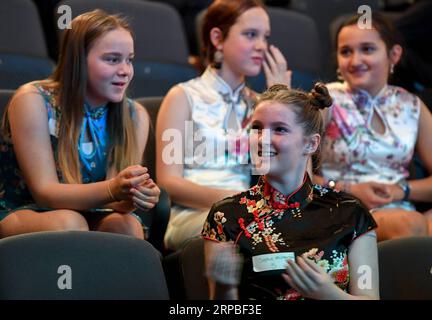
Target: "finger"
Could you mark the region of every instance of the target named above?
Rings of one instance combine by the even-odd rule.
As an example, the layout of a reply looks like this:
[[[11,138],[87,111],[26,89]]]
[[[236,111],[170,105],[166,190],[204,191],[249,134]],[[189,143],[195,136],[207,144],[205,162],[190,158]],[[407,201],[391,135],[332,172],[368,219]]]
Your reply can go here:
[[[263,68],[266,80],[267,86],[267,88],[271,87],[273,84],[273,75],[272,75],[269,67],[267,62],[265,60],[263,63]]]
[[[143,196],[152,197],[158,197],[160,194],[159,190],[156,188],[149,188],[141,186],[137,186],[137,187],[131,189],[135,189],[138,193],[145,195]]]
[[[148,210],[153,208],[156,205],[153,203],[144,201],[135,196],[132,199],[134,203],[134,205],[142,209]]]
[[[137,187],[146,180],[149,179],[149,174],[146,173],[136,177],[130,178],[128,182],[129,182],[129,187]]]
[[[293,267],[297,273],[301,281],[302,281],[309,291],[314,290],[316,287],[315,283],[316,281],[316,274],[314,270],[309,267],[299,255],[296,260],[296,263],[293,264]]]
[[[272,54],[274,59],[281,70],[284,71],[287,69],[287,63],[285,58],[282,53],[276,46],[272,45],[270,46],[270,50]]]
[[[286,268],[286,272],[291,278],[293,282],[296,286],[298,288],[303,292],[309,292],[309,289],[302,279],[300,275],[302,272],[295,262],[291,260],[289,260]]]
[[[126,174],[128,178],[139,176],[144,174],[148,172],[148,169],[145,167],[141,167],[143,166],[135,165],[137,166],[132,166],[127,168],[126,170]]]
[[[299,260],[300,260],[299,264],[311,277],[315,278],[317,274],[316,273],[320,274],[321,273],[325,273],[325,271],[314,261],[302,255]]]
[[[274,59],[274,58],[270,52],[271,51],[267,51],[265,52],[266,62],[267,62],[271,72],[274,74],[277,73],[278,70],[276,62]]]

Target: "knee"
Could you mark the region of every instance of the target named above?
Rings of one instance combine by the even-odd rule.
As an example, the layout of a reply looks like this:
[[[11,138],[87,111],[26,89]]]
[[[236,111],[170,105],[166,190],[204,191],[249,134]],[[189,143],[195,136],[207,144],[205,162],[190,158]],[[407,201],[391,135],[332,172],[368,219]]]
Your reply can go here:
[[[136,237],[140,239],[144,239],[144,235],[142,226],[136,217],[131,214],[113,214],[104,221],[99,227],[99,231],[102,231],[122,234]]]
[[[56,218],[53,222],[53,229],[57,231],[88,231],[89,227],[86,220],[81,214],[75,211],[71,210],[63,209],[65,210],[58,210],[56,213]]]
[[[429,232],[428,227],[428,222],[427,220],[421,213],[417,212],[409,212],[406,219],[405,218],[406,226],[406,227],[411,236],[427,236]]]

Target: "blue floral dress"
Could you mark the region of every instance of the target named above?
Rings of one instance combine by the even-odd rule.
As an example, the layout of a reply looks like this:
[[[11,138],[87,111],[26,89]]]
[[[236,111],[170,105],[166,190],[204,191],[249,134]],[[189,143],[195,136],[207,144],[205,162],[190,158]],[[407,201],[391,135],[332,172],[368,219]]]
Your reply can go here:
[[[310,177],[306,176],[303,184],[298,190],[287,196],[275,189],[262,176],[257,184],[247,191],[220,201],[213,206],[203,227],[202,236],[206,239],[216,241],[233,241],[238,245],[244,258],[244,263],[241,282],[239,289],[240,299],[269,299],[292,300],[302,299],[301,295],[287,284],[281,276],[285,269],[287,259],[292,259],[305,253],[319,265],[333,278],[336,285],[346,291],[349,284],[349,268],[348,253],[350,246],[356,238],[376,227],[376,223],[368,211],[359,201],[345,193],[331,190],[311,183]]]
[[[108,107],[104,105],[96,108],[91,108],[85,103],[84,110],[84,114],[79,141],[78,148],[83,183],[87,183],[101,181],[105,180],[107,169],[107,154],[109,146],[109,139],[106,126],[108,111]],[[21,209],[28,209],[40,212],[51,210],[51,208],[42,208],[36,205],[25,182],[15,156],[10,137],[0,137],[0,220],[12,212]],[[57,91],[52,88],[47,88],[36,82],[33,84],[44,99],[48,120],[48,127],[57,170],[57,174],[59,181],[64,181],[58,165],[57,152],[57,147],[59,127],[61,111],[58,105],[57,96]],[[89,141],[84,140],[85,132],[90,136]],[[128,105],[133,106],[130,100]]]

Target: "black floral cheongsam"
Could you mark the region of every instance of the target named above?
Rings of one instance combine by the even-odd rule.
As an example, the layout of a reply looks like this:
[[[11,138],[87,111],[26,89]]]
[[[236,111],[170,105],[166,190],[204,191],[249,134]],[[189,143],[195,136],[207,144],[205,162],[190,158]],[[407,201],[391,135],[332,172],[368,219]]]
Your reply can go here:
[[[312,184],[310,179],[306,174],[302,187],[286,197],[270,185],[264,177],[260,178],[258,184],[246,191],[218,202],[212,208],[203,227],[202,236],[206,239],[218,241],[233,241],[239,246],[244,258],[244,263],[241,283],[239,289],[240,299],[301,299],[300,294],[288,285],[281,276],[288,260],[305,253],[327,271],[341,289],[347,291],[349,282],[348,250],[352,242],[361,235],[375,228],[376,224],[368,210],[356,199],[345,193],[336,191]]]

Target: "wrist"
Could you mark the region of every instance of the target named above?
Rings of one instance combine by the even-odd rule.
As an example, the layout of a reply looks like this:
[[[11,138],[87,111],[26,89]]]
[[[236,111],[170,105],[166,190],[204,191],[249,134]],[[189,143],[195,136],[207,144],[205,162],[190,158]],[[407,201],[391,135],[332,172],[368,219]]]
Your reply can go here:
[[[113,186],[112,186],[114,182],[113,179],[109,179],[111,180],[108,180],[107,189],[107,191],[110,203],[111,202],[117,202],[119,201],[115,195]]]
[[[400,179],[396,184],[402,191],[402,196],[400,200],[403,201],[408,201],[410,194],[411,189],[409,183],[406,179]]]

